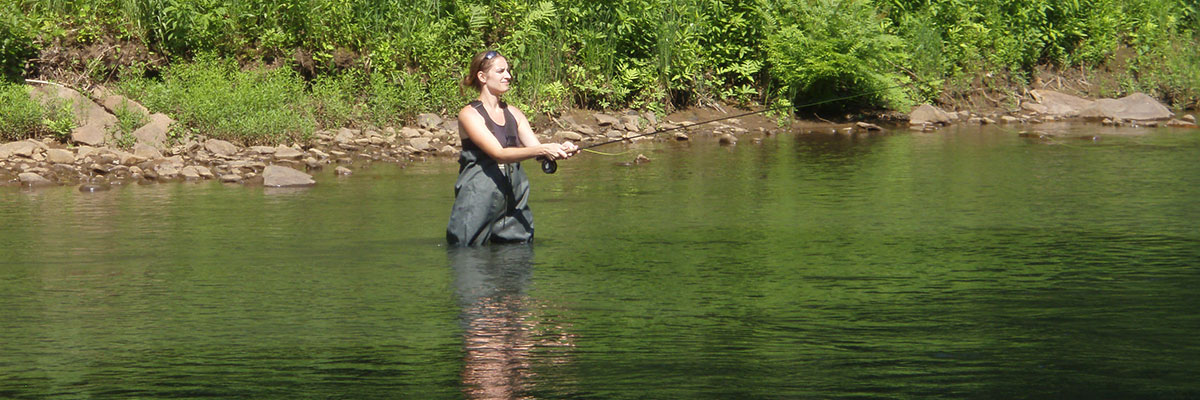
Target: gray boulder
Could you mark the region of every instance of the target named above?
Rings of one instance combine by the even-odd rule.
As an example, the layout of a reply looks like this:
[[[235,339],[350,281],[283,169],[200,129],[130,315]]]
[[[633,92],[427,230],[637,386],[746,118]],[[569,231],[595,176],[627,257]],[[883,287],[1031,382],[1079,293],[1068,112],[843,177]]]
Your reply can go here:
[[[75,161],[75,156],[70,150],[62,149],[51,149],[46,151],[46,155],[47,161],[58,164],[73,164]]]
[[[949,124],[953,119],[949,113],[937,107],[927,104],[923,104],[911,112],[909,116],[909,123],[912,125],[933,124],[944,125]]]
[[[596,113],[592,114],[600,126],[605,126],[618,124],[620,121],[615,117],[602,113]]]
[[[1101,99],[1096,101],[1090,106],[1080,111],[1079,116],[1090,119],[1104,119],[1140,121],[1168,120],[1174,116],[1169,109],[1144,93],[1136,93],[1119,99]]]
[[[409,145],[418,151],[427,151],[432,149],[430,138],[422,137],[414,138],[409,140]]]
[[[265,168],[262,174],[265,186],[274,187],[309,186],[316,183],[311,176],[303,172],[287,167],[275,165],[270,165]]]
[[[1030,93],[1038,107],[1029,107],[1026,103],[1022,105],[1025,108],[1042,114],[1068,118],[1078,116],[1081,111],[1092,106],[1094,102],[1083,98],[1049,90],[1033,90]]]
[[[138,143],[134,145],[133,150],[134,155],[142,158],[149,159],[154,159],[161,158],[162,156],[161,152],[156,148],[150,144],[142,143]]]
[[[132,134],[136,139],[137,143],[148,145],[159,150],[165,150],[169,131],[171,126],[175,121],[167,115],[160,113],[156,113],[149,116],[150,122],[132,132]]]
[[[238,149],[235,145],[227,141],[216,139],[210,139],[204,142],[205,149],[214,154],[226,156],[229,156],[237,153]]]
[[[441,117],[435,114],[429,113],[421,113],[416,118],[417,125],[424,129],[433,130],[437,128],[441,125],[443,121]]]
[[[0,146],[0,159],[6,159],[13,156],[21,156],[31,158],[36,150],[41,148],[31,141],[25,140],[27,141],[20,141],[7,143]]]
[[[274,149],[274,154],[276,158],[287,159],[297,159],[303,156],[305,154],[303,152],[294,148],[280,145]]]
[[[55,184],[47,179],[36,173],[30,172],[19,173],[18,178],[23,185],[30,186],[47,186]]]
[[[579,141],[583,140],[583,136],[578,133],[570,131],[558,131],[553,137],[558,141]]]
[[[31,94],[34,98],[44,102],[55,101],[66,101],[72,106],[76,122],[79,126],[72,130],[71,140],[75,142],[93,146],[97,146],[103,144],[109,128],[117,123],[117,119],[103,107],[74,90],[61,86],[51,84],[32,87]]]
[[[134,112],[144,117],[149,117],[150,113],[147,108],[140,104],[114,92],[106,88],[100,87],[96,87],[92,92],[93,97],[106,109],[110,112],[115,114],[118,110],[123,109]]]
[[[353,130],[346,128],[341,128],[335,136],[334,141],[338,143],[353,143],[355,138],[355,134]]]

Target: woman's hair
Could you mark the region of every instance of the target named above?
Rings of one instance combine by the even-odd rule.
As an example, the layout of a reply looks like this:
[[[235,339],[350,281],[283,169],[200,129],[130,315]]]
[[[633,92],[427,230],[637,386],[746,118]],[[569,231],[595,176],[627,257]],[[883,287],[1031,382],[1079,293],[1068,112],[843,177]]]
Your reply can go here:
[[[469,71],[462,81],[460,91],[465,88],[470,87],[477,91],[482,91],[482,85],[478,78],[478,72],[487,70],[494,62],[496,58],[502,57],[497,51],[491,50],[487,50],[479,53],[474,56],[471,62]]]

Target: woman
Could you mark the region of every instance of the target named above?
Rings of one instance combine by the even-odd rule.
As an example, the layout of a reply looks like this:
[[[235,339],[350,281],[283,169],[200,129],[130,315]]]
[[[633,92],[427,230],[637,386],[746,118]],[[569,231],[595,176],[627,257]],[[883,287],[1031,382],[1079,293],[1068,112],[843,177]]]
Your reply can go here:
[[[510,89],[511,76],[507,60],[496,51],[485,51],[476,55],[471,62],[469,72],[462,82],[463,87],[471,87],[479,92],[478,98],[460,110],[458,120],[462,144],[459,175],[455,187],[456,198],[447,228],[447,240],[452,245],[482,245],[491,242],[532,242],[534,231],[532,215],[528,204],[529,186],[527,177],[518,162],[540,156],[555,160],[569,158],[579,148],[570,142],[541,144],[535,136],[525,115],[515,107],[509,107],[499,97]]]

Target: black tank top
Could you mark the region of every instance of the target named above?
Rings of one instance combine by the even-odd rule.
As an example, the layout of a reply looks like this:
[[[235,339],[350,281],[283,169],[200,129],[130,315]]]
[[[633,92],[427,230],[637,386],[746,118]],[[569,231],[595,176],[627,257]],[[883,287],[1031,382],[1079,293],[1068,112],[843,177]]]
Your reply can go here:
[[[481,101],[475,100],[469,104],[479,112],[484,119],[488,129],[496,138],[501,145],[506,148],[520,146],[519,142],[515,118],[507,108],[506,102],[500,102],[500,107],[503,111],[505,120],[503,126],[496,124],[491,118]],[[462,139],[462,145],[464,150],[476,150],[480,148],[467,137]]]

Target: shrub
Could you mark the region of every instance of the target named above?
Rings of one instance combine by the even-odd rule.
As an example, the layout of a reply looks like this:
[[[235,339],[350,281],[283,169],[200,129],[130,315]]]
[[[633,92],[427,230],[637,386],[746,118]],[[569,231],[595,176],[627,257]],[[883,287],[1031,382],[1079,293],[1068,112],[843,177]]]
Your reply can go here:
[[[43,128],[42,124],[48,110],[37,102],[31,99],[25,86],[0,82],[0,139],[7,141],[18,140],[36,136]]]
[[[900,39],[884,30],[885,24],[866,1],[854,0],[841,2],[822,0],[810,5],[794,3],[788,5],[789,9],[780,13],[780,28],[768,37],[768,56],[772,73],[795,104],[800,105],[829,99],[872,93],[852,100],[830,103],[817,107],[814,111],[836,110],[840,111],[865,107],[880,107],[901,108],[906,106],[908,100],[901,89],[894,87],[905,80],[895,72],[898,65],[904,64],[906,58]]]
[[[0,6],[0,81],[19,82],[23,74],[28,60],[36,57],[37,51],[32,37],[18,26],[19,21],[16,13],[12,13],[7,7]]]
[[[57,101],[49,101],[44,104],[37,101],[30,97],[27,87],[23,85],[0,82],[0,140],[10,141],[49,135],[61,140],[68,138],[71,132],[77,125],[71,103]]]
[[[121,83],[122,92],[153,110],[162,111],[170,115],[191,132],[246,144],[279,144],[289,141],[305,141],[310,139],[316,123],[309,109],[310,101],[304,90],[304,81],[294,72],[287,69],[255,69],[241,72],[233,63],[205,55],[195,62],[176,64],[164,70],[162,82],[143,78],[130,79]]]

